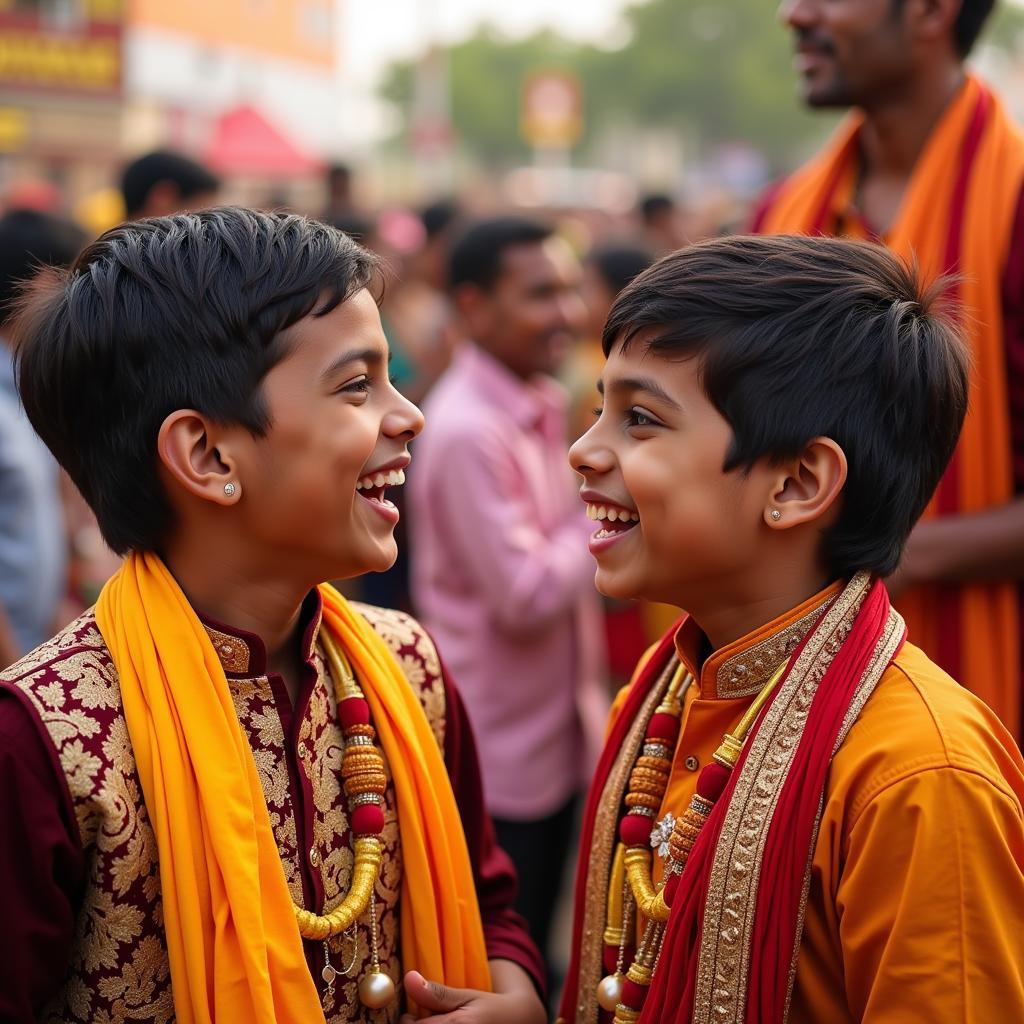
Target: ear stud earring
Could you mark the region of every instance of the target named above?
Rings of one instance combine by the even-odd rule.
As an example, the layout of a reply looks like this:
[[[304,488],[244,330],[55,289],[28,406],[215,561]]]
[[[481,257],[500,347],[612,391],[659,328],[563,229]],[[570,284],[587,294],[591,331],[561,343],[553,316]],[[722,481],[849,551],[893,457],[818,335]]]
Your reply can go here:
[[[782,515],[781,511],[777,509],[772,509],[770,513],[772,520],[777,522],[781,519]]]
[[[233,482],[229,482],[224,485],[223,489],[225,496],[231,497],[235,495],[236,491],[236,487]]]

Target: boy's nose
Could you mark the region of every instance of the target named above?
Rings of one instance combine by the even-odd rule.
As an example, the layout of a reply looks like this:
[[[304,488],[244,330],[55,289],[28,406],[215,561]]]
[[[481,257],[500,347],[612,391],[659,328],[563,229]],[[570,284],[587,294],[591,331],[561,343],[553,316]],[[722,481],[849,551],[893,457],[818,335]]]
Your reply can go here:
[[[596,432],[599,424],[596,424],[572,445],[569,451],[568,461],[573,470],[585,477],[589,474],[600,474],[608,472],[614,466],[614,456],[608,448],[600,443],[599,437]]]
[[[396,405],[384,418],[382,426],[383,433],[390,437],[398,438],[404,436],[410,440],[416,436],[422,431],[424,424],[424,417],[419,407],[396,391]]]

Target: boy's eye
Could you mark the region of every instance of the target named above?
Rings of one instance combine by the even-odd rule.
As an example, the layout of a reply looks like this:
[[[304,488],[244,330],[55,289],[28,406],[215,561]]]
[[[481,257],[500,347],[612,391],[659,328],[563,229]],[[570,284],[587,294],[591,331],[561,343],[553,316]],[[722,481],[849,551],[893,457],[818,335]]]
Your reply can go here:
[[[631,407],[627,413],[629,426],[645,427],[658,425],[656,420],[641,409],[637,407]]]
[[[341,387],[340,392],[351,394],[362,394],[367,393],[370,389],[370,380],[367,375],[363,375],[348,382]]]
[[[591,410],[595,418],[600,418],[603,413],[603,407],[596,407]]]

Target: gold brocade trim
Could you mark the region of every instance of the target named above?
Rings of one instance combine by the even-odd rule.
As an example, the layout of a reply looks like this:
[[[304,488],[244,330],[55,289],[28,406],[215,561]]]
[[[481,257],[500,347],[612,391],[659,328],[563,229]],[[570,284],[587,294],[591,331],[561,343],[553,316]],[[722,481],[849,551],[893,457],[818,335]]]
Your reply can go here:
[[[832,751],[832,758],[837,753],[891,661],[897,653],[905,635],[905,624],[903,618],[891,607],[882,635],[848,708]],[[819,803],[812,831],[795,929],[783,1023],[788,1019],[795,979],[810,887],[812,866],[824,804],[824,791]]]
[[[727,807],[714,857],[705,905],[698,961],[693,1024],[739,1024],[745,1013],[754,911],[767,835],[818,685],[834,655],[845,640],[872,583],[867,573],[857,574],[833,603],[783,682],[757,731],[750,737],[748,754]]]
[[[204,623],[203,627],[212,644],[225,673],[246,674],[250,671],[250,653],[248,645],[243,639],[220,631]]]
[[[444,753],[447,716],[443,669],[439,655],[431,636],[416,619],[402,612],[353,601],[350,606],[364,617],[389,647],[401,670],[420,700],[439,749]]]
[[[597,1002],[597,987],[604,973],[603,961],[604,935],[607,895],[613,854],[617,839],[620,810],[633,766],[645,739],[647,727],[671,680],[678,663],[676,653],[670,650],[670,656],[660,676],[649,692],[638,712],[607,778],[597,809],[587,867],[575,1018],[576,1024],[597,1024],[600,1009]]]
[[[824,601],[802,617],[773,635],[745,649],[723,662],[716,670],[715,679],[716,696],[723,698],[739,698],[756,694],[764,687],[779,664],[788,659],[799,645],[821,615]]]

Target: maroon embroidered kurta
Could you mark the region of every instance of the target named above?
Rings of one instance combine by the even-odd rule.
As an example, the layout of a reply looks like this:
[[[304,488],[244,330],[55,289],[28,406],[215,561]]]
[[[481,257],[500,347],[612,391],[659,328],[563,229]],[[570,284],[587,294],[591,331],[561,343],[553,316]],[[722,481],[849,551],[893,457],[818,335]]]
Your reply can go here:
[[[4,909],[0,940],[0,1021],[171,1021],[175,1017],[162,927],[155,840],[144,808],[120,703],[116,671],[89,612],[48,643],[0,675],[0,904]],[[352,857],[340,772],[342,744],[332,687],[317,639],[320,599],[312,593],[303,609],[302,679],[294,708],[281,677],[267,674],[264,646],[255,635],[207,622],[206,627],[225,669],[234,704],[253,751],[288,883],[295,901],[322,913],[338,903],[347,891]],[[465,828],[483,920],[488,956],[518,962],[541,985],[542,968],[521,919],[511,910],[515,881],[511,863],[497,845],[484,807],[475,744],[461,700],[447,678],[430,639],[414,620],[400,613],[360,605],[360,609],[389,645],[422,703],[443,753]],[[330,939],[330,960],[339,973],[332,998],[324,993],[324,944],[305,942],[308,964],[323,998],[328,1022],[397,1020],[400,1004],[373,1016],[359,1006],[354,990],[370,958],[368,922],[362,921],[355,935]],[[401,980],[400,935],[401,844],[390,777],[385,809],[385,860],[376,891],[381,962],[394,979]]]

